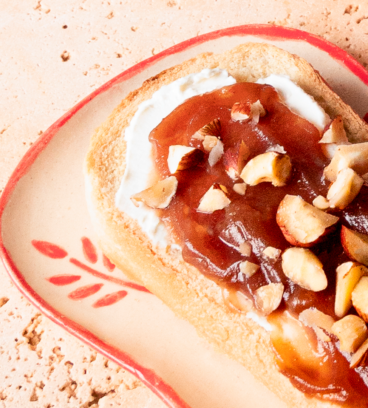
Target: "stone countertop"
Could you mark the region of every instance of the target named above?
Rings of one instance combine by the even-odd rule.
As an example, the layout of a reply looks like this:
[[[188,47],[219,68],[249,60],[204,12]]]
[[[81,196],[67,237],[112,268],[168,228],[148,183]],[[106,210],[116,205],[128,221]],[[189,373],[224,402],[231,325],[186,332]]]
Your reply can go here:
[[[267,23],[301,29],[321,36],[347,51],[368,68],[368,3],[359,1],[335,0],[285,0],[281,1],[267,0],[141,0],[131,1],[65,0],[18,0],[13,2],[0,0],[0,83],[1,91],[0,112],[0,194],[18,162],[35,140],[55,121],[79,101],[108,80],[140,61],[186,39],[218,29],[244,24]],[[43,316],[23,298],[10,281],[2,264],[0,270],[0,407],[59,407],[85,407],[163,408],[164,404],[137,379],[96,353]]]

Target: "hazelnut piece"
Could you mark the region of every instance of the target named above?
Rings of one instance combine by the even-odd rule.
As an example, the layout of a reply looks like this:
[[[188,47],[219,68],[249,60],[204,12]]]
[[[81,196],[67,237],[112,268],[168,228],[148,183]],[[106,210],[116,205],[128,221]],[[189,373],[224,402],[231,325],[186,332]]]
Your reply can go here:
[[[355,262],[345,262],[339,266],[336,270],[336,286],[335,309],[335,314],[340,318],[344,317],[348,312],[352,305],[352,292],[362,276],[368,272],[367,268],[360,264]]]
[[[290,178],[292,170],[291,162],[289,156],[273,152],[268,152],[259,155],[250,160],[245,166],[240,175],[240,177],[244,180],[246,184],[253,186],[263,182],[270,182],[275,186],[284,186]]]
[[[259,288],[255,291],[255,302],[257,307],[264,315],[268,315],[278,308],[281,302],[283,295],[284,289],[284,285],[281,283],[270,283],[270,284],[263,286]]]
[[[217,210],[221,210],[229,205],[231,201],[226,194],[226,187],[220,185],[216,183],[211,186],[209,190],[204,194],[200,201],[200,203],[197,209],[198,212],[208,213],[212,213]]]
[[[359,193],[364,181],[355,171],[350,168],[342,170],[338,173],[336,181],[330,186],[327,196],[331,208],[335,208],[342,209],[346,208],[354,199]]]
[[[201,150],[191,147],[179,145],[173,145],[169,147],[169,154],[167,160],[169,169],[171,174],[173,174],[179,171],[187,169],[196,165],[202,160],[204,154]]]
[[[368,172],[368,142],[354,144],[338,146],[330,164],[324,169],[324,175],[327,180],[334,182],[337,178],[338,173],[342,170],[349,168],[353,169],[359,176]]]
[[[304,288],[316,292],[324,290],[328,285],[327,278],[323,269],[323,266],[319,259],[310,250],[303,248],[288,248],[282,255],[282,267],[283,271],[288,278],[295,283]]]
[[[244,274],[247,278],[250,278],[252,276],[259,270],[260,266],[251,262],[247,261],[243,261],[242,263],[241,261],[239,268],[240,268],[240,272]]]
[[[205,136],[213,136],[217,137],[221,136],[221,124],[219,119],[215,119],[212,121],[204,126],[196,132],[195,133],[192,137],[192,138],[203,141],[205,138]]]
[[[352,303],[357,312],[362,318],[365,322],[368,322],[368,295],[367,297],[368,291],[368,276],[363,276],[356,285],[352,293]]]
[[[134,205],[138,207],[141,202],[152,208],[156,208],[161,209],[166,208],[170,203],[172,199],[176,192],[178,183],[176,177],[172,176],[158,182],[152,186],[130,197]]]
[[[306,202],[300,196],[286,195],[279,205],[276,216],[276,220],[286,240],[293,245],[303,247],[309,247],[320,241],[322,237],[326,235],[332,231],[339,218],[330,214],[324,212]]]
[[[347,254],[349,258],[362,264],[368,266],[368,235],[364,234],[351,230],[344,226],[342,226],[340,236],[342,245],[346,254]]]
[[[357,316],[353,315],[348,315],[333,324],[332,329],[332,333],[339,339],[340,343],[340,350],[345,352],[354,353],[358,348],[367,338],[367,328],[365,323],[362,319]]]

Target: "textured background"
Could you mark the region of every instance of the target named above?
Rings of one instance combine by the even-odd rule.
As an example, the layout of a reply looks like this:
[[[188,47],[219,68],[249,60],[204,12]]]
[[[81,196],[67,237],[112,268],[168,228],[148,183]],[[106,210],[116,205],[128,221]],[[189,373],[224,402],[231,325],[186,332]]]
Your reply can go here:
[[[231,26],[254,23],[269,23],[301,29],[321,36],[342,48],[368,68],[368,1],[318,0],[303,1],[241,0],[169,0],[102,1],[76,0],[0,0],[0,194],[17,163],[33,142],[58,118],[84,97],[111,78],[140,61],[186,39],[215,30]],[[18,292],[10,282],[4,269],[0,264],[0,407],[61,407],[85,407],[164,408],[158,398],[130,374],[103,358],[39,314]]]

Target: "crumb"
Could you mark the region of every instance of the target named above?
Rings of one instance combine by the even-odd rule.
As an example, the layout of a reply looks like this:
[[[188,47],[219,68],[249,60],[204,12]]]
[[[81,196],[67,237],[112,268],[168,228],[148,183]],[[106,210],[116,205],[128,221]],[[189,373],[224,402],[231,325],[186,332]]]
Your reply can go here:
[[[61,54],[61,58],[63,62],[65,62],[69,60],[70,59],[70,55],[69,52],[65,51]]]

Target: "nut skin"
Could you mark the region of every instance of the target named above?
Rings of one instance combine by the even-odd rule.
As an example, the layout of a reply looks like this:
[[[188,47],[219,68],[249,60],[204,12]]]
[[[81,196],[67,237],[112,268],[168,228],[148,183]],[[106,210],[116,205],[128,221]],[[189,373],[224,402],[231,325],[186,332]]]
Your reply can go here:
[[[338,115],[329,125],[327,125],[324,131],[323,136],[319,142],[319,143],[323,144],[327,144],[334,143],[338,145],[349,144],[344,127],[342,116]]]
[[[167,207],[170,203],[176,192],[178,184],[177,177],[171,176],[167,178],[158,182],[152,186],[130,197],[131,200],[135,206],[139,206],[141,202],[148,206],[152,208],[159,209],[163,209]]]
[[[359,366],[360,363],[363,359],[368,349],[368,340],[365,340],[365,341],[358,349],[354,354],[350,362],[350,368],[353,369]]]
[[[324,212],[306,202],[300,196],[286,195],[279,205],[276,216],[276,221],[282,232],[286,240],[292,245],[300,247],[308,248],[325,239],[327,235],[334,231],[339,218]]]
[[[169,147],[169,153],[167,161],[169,170],[171,174],[175,174],[176,172],[188,169],[196,165],[202,161],[204,154],[201,150],[191,147],[179,145],[173,145]]]
[[[255,103],[251,104],[251,116],[252,122],[256,124],[260,122],[259,121],[260,117],[264,117],[266,115],[266,111],[260,101],[261,100],[257,100]]]
[[[245,165],[250,153],[248,146],[242,141],[237,143],[234,147],[227,149],[224,154],[223,159],[224,164],[226,173],[234,180],[238,179]]]
[[[263,117],[267,114],[265,109],[259,100],[258,100],[252,104],[248,102],[244,103],[240,102],[234,103],[231,110],[231,119],[234,121],[240,121],[247,120],[251,119],[253,123],[258,123],[260,117]]]
[[[359,233],[348,228],[342,225],[340,236],[342,245],[346,254],[351,260],[356,261],[368,267],[368,235]]]
[[[245,103],[237,102],[232,106],[231,113],[231,119],[234,121],[238,121],[247,120],[250,118],[251,114],[251,106],[249,103]]]
[[[221,123],[219,119],[215,119],[210,122],[195,132],[192,138],[203,141],[205,138],[205,136],[211,136],[220,137],[221,135]]]
[[[289,156],[275,152],[266,152],[255,157],[246,164],[240,175],[246,184],[253,186],[257,185],[263,182],[271,182],[273,186],[278,187],[285,186],[290,179],[292,174],[292,165]]]

